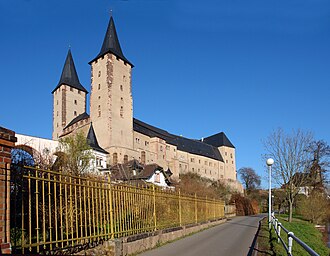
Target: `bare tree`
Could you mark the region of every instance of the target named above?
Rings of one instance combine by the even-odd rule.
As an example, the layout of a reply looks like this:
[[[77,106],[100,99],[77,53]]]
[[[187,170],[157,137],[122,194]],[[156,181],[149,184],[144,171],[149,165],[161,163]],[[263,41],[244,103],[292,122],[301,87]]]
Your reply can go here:
[[[261,183],[261,178],[260,176],[256,174],[255,170],[249,167],[244,167],[240,168],[238,172],[239,172],[241,178],[244,184],[247,194],[252,190],[253,190],[259,187]]]
[[[301,130],[294,130],[291,134],[287,134],[280,128],[276,130],[275,129],[263,143],[267,153],[264,158],[270,157],[274,159],[274,164],[272,167],[272,178],[280,185],[281,185],[285,192],[289,207],[289,222],[292,222],[292,217],[293,205],[295,198],[299,192],[300,187],[304,186],[307,178],[309,164],[311,160],[311,155],[307,149],[311,143],[313,138],[311,132],[304,132]]]

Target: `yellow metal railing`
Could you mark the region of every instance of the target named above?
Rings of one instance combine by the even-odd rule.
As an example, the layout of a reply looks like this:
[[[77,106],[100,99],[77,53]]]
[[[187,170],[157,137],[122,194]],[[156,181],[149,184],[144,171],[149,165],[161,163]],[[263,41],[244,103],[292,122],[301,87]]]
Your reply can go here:
[[[22,254],[26,250],[33,252],[49,251],[97,243],[104,240],[140,233],[217,219],[224,217],[224,202],[220,200],[184,195],[177,191],[166,191],[154,186],[144,187],[110,183],[110,176],[88,177],[78,177],[63,173],[27,167],[24,173],[22,182],[23,192],[21,210],[22,221],[21,226],[22,231],[21,242]]]

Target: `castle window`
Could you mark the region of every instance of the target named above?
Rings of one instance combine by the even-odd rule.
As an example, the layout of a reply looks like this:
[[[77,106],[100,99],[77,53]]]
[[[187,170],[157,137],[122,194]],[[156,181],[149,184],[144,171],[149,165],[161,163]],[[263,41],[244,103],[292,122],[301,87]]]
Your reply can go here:
[[[121,104],[125,103],[123,101],[123,97],[121,97]]]
[[[163,147],[161,145],[160,147],[160,151],[162,152],[163,151]]]
[[[98,117],[101,117],[101,108],[99,104],[98,107]]]
[[[74,88],[70,87],[70,91],[73,91],[73,89]]]
[[[123,158],[124,163],[127,163],[128,161],[128,155],[124,155],[124,160]]]
[[[57,127],[59,127],[58,123],[57,122]]]
[[[232,163],[233,164],[234,164],[233,160]]]
[[[148,146],[149,144],[149,142],[147,141],[145,141],[145,146]]]
[[[201,161],[201,160],[198,161],[200,165]]]
[[[101,97],[102,96],[98,96],[99,101]]]
[[[78,94],[81,94],[81,92],[82,91],[78,90]]]
[[[58,99],[56,102],[56,105],[58,105]]]
[[[126,77],[127,76],[123,75],[123,82],[126,82]]]
[[[101,86],[102,85],[98,84],[98,90],[100,90]]]
[[[191,162],[194,162],[194,158],[191,158]]]
[[[166,150],[169,150],[170,148],[170,146],[166,145]]]
[[[118,157],[117,153],[113,153],[113,164],[117,164],[118,162]]]
[[[142,151],[141,154],[141,163],[144,164],[145,164],[146,160],[146,155],[145,151]]]
[[[207,161],[206,160],[204,164],[207,165]]]
[[[57,110],[57,117],[59,113]]]
[[[74,116],[77,116],[77,112],[75,110],[74,112]]]
[[[77,105],[77,100],[74,100],[74,104]]]
[[[193,173],[195,171],[193,167],[192,170]]]
[[[228,160],[226,160],[226,163],[228,163]]]
[[[102,76],[101,75],[101,71],[98,72],[98,77]]]
[[[233,154],[231,152],[230,157],[233,158]]]
[[[225,152],[226,157],[227,156],[227,152]]]
[[[122,105],[120,108],[120,117],[122,117],[123,119],[124,110]]]
[[[120,90],[123,91],[123,85],[120,85]]]

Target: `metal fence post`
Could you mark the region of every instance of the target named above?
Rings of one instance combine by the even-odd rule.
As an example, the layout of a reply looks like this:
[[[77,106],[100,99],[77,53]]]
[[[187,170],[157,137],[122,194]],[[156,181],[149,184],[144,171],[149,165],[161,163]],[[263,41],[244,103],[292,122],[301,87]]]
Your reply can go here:
[[[154,225],[154,229],[156,232],[157,228],[157,224],[156,213],[156,198],[155,185],[153,185],[153,209]]]
[[[292,255],[292,250],[293,240],[292,236],[295,234],[293,232],[289,232],[288,235],[288,251],[289,255]]]
[[[197,214],[197,197],[195,192],[195,223],[199,222],[198,221]]]
[[[280,236],[281,228],[281,224],[279,221],[278,226],[278,230],[277,228],[278,232],[278,244],[280,241]]]
[[[181,210],[182,212],[181,201],[181,195],[180,188],[178,192],[179,204],[179,225],[182,226],[182,213]]]
[[[111,239],[114,239],[114,229],[113,214],[114,216],[113,207],[113,196],[111,182],[111,176],[109,172],[108,177],[108,185],[109,201],[110,218],[110,225]]]

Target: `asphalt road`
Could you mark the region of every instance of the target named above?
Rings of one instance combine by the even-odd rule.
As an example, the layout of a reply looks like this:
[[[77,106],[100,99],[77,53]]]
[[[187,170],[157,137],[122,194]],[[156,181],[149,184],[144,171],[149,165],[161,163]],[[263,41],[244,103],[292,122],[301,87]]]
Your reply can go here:
[[[141,254],[139,256],[167,256],[171,255],[184,256],[240,256],[248,255],[250,248],[252,244],[259,225],[259,220],[265,216],[263,215],[259,215],[255,216],[242,216],[233,218],[225,223],[179,240]]]

